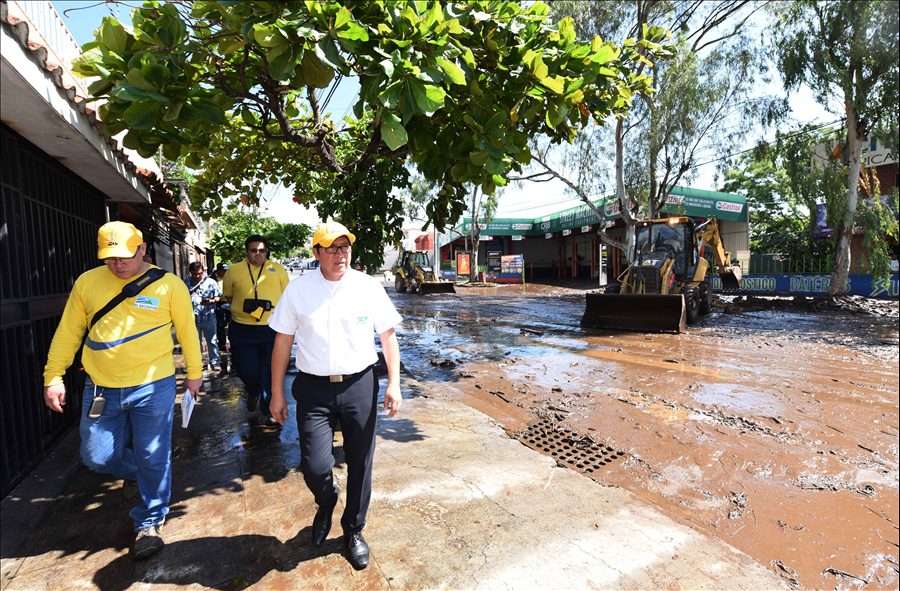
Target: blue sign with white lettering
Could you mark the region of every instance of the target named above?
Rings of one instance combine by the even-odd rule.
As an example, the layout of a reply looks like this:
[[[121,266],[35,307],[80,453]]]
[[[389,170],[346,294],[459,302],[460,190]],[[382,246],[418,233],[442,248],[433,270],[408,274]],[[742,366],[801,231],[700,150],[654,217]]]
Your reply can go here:
[[[830,282],[830,275],[777,275],[755,274],[743,276],[741,282],[741,291],[755,293],[813,295],[826,295]],[[897,297],[900,292],[898,288],[898,274],[891,274],[887,281],[882,277],[877,279],[873,285],[871,274],[853,274],[848,276],[847,295],[861,295],[871,297]],[[717,276],[713,276],[713,291],[721,291],[721,279]]]

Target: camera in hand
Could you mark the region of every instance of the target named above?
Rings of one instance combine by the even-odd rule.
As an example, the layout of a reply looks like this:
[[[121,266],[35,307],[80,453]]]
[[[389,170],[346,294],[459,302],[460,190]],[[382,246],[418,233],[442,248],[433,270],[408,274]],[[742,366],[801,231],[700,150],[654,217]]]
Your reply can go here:
[[[258,299],[245,299],[243,303],[243,312],[248,314],[252,313],[261,307],[265,313],[271,310],[273,306],[270,300]]]

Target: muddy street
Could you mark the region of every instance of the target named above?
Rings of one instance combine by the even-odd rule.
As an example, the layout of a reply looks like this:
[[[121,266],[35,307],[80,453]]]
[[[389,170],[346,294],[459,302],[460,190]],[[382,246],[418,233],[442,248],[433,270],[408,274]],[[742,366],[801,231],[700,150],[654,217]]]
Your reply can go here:
[[[681,522],[718,537],[755,558],[798,588],[896,589],[898,585],[898,310],[896,302],[880,302],[865,313],[866,303],[849,301],[842,309],[789,299],[719,299],[713,312],[681,335],[603,332],[578,326],[585,306],[583,289],[529,285],[457,288],[457,295],[418,296],[388,291],[405,320],[398,330],[405,368],[418,378],[447,383],[447,391],[499,421],[512,436],[594,479],[599,485],[622,487],[650,501]]]

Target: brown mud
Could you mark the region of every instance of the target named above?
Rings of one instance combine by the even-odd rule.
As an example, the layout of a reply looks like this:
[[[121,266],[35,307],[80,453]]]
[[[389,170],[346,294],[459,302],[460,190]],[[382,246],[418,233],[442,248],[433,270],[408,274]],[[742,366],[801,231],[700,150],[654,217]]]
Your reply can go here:
[[[501,422],[514,437],[605,485],[622,487],[650,501],[678,520],[722,539],[754,557],[798,588],[898,589],[898,432],[898,302],[850,298],[719,297],[712,313],[680,335],[605,332],[578,326],[584,307],[583,289],[531,285],[459,288],[456,296],[391,295],[405,320],[398,330],[405,367],[419,378],[452,383],[449,392]]]

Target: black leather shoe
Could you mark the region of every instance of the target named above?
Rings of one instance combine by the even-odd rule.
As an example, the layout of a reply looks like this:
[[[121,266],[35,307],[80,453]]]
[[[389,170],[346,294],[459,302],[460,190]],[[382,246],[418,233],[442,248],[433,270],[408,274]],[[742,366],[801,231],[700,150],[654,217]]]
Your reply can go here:
[[[246,405],[249,412],[252,412],[256,410],[258,402],[258,396],[252,396],[248,394]]]
[[[361,570],[367,568],[369,561],[369,548],[360,531],[356,533],[345,535],[345,545],[347,549],[349,557],[349,561],[355,570]]]
[[[330,506],[320,506],[317,511],[312,524],[311,542],[314,547],[318,547],[322,545],[331,529],[333,512],[339,497],[339,492],[336,486],[334,501]]]

